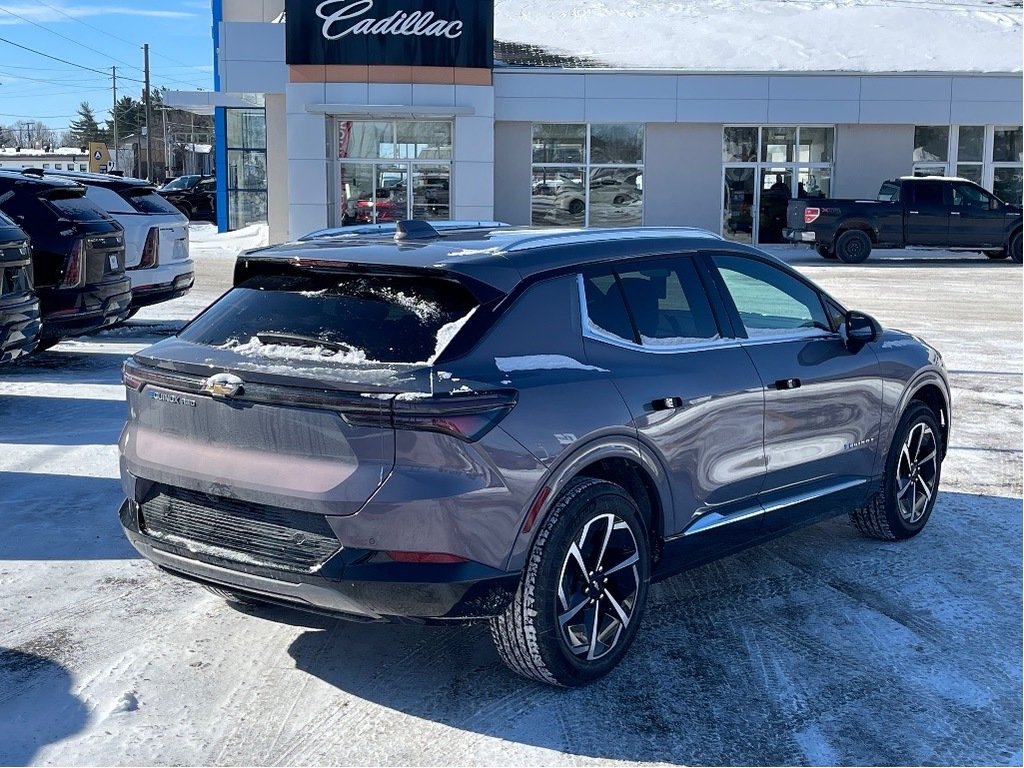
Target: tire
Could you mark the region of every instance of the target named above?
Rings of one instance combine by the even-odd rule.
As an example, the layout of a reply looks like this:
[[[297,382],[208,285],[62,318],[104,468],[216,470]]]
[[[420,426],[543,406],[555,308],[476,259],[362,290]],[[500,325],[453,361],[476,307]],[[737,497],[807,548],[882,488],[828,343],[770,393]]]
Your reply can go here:
[[[635,502],[621,486],[602,480],[580,478],[570,483],[555,503],[535,540],[514,598],[504,613],[491,620],[491,634],[501,659],[513,671],[526,678],[565,688],[585,685],[608,674],[626,654],[635,636],[645,608],[650,576],[650,553],[647,531]]]
[[[934,413],[924,403],[914,402],[908,408],[898,423],[887,457],[881,488],[866,505],[850,513],[851,521],[860,532],[870,537],[890,541],[908,539],[920,533],[930,518],[938,494],[943,453],[942,434]]]
[[[40,338],[37,342],[33,350],[33,353],[39,353],[47,351],[58,344],[63,339],[59,338]]]
[[[574,199],[570,201],[567,209],[570,214],[575,215],[579,215],[583,213],[585,206],[583,201],[578,199]]]
[[[833,250],[827,245],[823,243],[819,243],[814,246],[815,250],[821,258],[828,260],[834,260],[838,258]]]
[[[1012,261],[1019,264],[1022,263],[1022,231],[1017,231],[1012,237],[1008,245],[1007,251],[1009,256]]]
[[[201,584],[207,591],[221,598],[230,603],[237,605],[252,606],[263,605],[262,601],[225,589],[206,584]]]
[[[842,233],[837,240],[835,252],[838,259],[847,264],[855,264],[864,262],[870,254],[872,246],[869,236],[861,230],[849,230]]]
[[[182,204],[175,204],[175,207],[184,215],[190,220],[192,219],[193,215],[192,209],[188,205]]]
[[[1002,250],[1004,251],[985,251],[983,252],[986,257],[992,260],[1001,260],[1006,259],[1009,255],[1008,251]]]
[[[616,195],[613,200],[613,204],[621,206],[628,202],[628,198],[624,195]]]

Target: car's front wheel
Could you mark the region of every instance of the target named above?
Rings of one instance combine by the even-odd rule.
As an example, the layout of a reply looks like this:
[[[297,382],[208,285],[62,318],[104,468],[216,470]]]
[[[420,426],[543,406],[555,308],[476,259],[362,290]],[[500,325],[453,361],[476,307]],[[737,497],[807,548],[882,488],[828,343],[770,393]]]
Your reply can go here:
[[[519,675],[549,684],[569,687],[585,685],[607,674],[621,661],[635,637],[645,606],[650,575],[650,552],[646,529],[636,503],[622,487],[607,481],[583,478],[571,482],[555,503],[538,533],[515,596],[504,613],[491,620],[491,633],[502,661]]]
[[[871,537],[891,541],[910,538],[920,533],[928,522],[938,494],[943,454],[943,436],[933,411],[923,403],[915,402],[905,411],[897,427],[887,458],[881,488],[865,506],[851,512],[851,520],[862,533]]]

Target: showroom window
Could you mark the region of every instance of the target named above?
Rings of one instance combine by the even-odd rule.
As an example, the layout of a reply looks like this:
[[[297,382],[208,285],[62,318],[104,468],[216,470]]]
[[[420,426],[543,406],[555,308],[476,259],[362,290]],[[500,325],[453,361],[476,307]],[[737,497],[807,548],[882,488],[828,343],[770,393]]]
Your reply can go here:
[[[1018,126],[959,125],[955,126],[915,126],[912,172],[916,175],[953,175],[976,182],[1005,201],[1019,205],[1022,198],[1022,128]]]
[[[643,124],[534,124],[531,195],[532,225],[537,226],[640,226],[643,222],[643,170],[645,133]]]
[[[226,112],[227,138],[227,172],[228,228],[233,231],[253,223],[267,222],[267,145],[265,108],[228,108]]]
[[[339,120],[336,122],[337,138],[336,184],[337,198],[334,207],[337,224],[346,225],[390,222],[413,218],[424,220],[446,220],[450,218],[451,174],[453,123],[448,121]]]
[[[722,233],[728,239],[741,242],[781,243],[788,199],[824,197],[830,196],[833,171],[835,128],[830,126],[725,126],[723,133],[723,194]]]

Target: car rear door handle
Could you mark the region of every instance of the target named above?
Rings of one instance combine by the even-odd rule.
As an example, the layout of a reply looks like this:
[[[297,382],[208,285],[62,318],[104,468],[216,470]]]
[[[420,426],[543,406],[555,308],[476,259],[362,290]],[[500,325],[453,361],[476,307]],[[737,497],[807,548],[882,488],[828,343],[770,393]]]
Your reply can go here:
[[[775,382],[775,388],[779,390],[792,390],[801,387],[801,380],[797,378],[790,378],[788,379],[780,379]]]
[[[958,211],[951,211],[950,214],[951,215],[952,215],[958,216],[962,214]]]
[[[907,212],[910,214],[913,215],[918,215],[920,211],[916,211],[912,210]]]
[[[651,403],[651,407],[656,411],[672,410],[681,408],[684,404],[682,397],[666,397],[664,398],[656,399]]]

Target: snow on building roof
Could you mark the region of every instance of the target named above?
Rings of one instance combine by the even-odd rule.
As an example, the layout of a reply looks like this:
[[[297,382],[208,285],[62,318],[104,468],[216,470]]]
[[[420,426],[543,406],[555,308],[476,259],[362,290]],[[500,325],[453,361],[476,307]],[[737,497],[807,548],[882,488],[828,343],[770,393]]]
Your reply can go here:
[[[74,156],[83,156],[89,154],[83,151],[78,147],[67,147],[53,148],[49,151],[42,149],[38,149],[27,147],[7,146],[9,147],[0,147],[0,154],[22,156],[57,156],[61,157]]]
[[[1022,72],[1022,7],[1016,0],[495,0],[496,60],[507,66],[599,67],[724,72]]]

